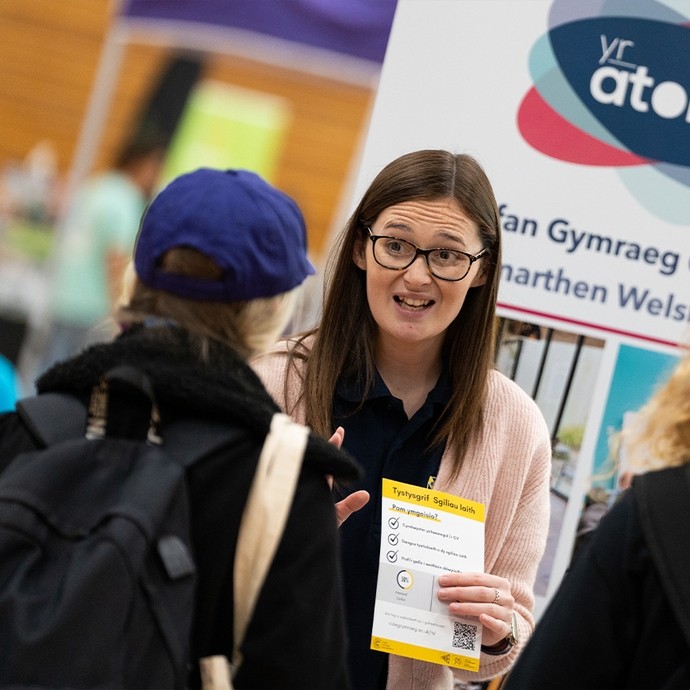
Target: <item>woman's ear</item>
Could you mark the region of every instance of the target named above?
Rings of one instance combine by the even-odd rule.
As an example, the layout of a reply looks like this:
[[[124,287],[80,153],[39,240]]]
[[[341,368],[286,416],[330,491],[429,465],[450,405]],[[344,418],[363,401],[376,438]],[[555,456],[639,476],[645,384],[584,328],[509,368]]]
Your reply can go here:
[[[366,252],[366,239],[360,235],[355,241],[353,248],[353,256],[352,254],[353,261],[357,267],[364,271],[367,271]]]
[[[479,269],[472,281],[469,288],[478,287],[485,284],[487,279],[487,272],[485,268],[484,262],[481,262]]]

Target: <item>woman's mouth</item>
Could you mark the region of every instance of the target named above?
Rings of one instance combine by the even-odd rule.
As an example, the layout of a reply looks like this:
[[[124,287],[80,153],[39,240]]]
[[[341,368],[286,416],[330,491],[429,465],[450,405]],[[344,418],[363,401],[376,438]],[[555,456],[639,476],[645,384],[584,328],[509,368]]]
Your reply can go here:
[[[422,310],[427,307],[433,304],[433,300],[425,299],[414,299],[409,297],[397,296],[397,294],[394,298],[397,303],[402,306],[409,309],[414,310]]]

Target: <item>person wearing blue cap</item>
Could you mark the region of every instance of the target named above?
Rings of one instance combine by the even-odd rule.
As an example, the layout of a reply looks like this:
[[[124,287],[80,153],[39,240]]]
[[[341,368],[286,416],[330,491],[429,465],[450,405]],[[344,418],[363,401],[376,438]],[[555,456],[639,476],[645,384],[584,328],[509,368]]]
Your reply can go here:
[[[95,345],[45,371],[36,382],[38,392],[65,391],[85,400],[103,375],[122,363],[134,366],[150,378],[160,411],[163,439],[167,423],[188,419],[215,420],[236,430],[233,441],[188,468],[192,536],[198,580],[191,649],[189,688],[202,684],[197,659],[232,657],[234,594],[233,561],[240,522],[258,457],[277,406],[246,361],[274,343],[289,320],[300,284],[315,271],[308,259],[304,219],[295,201],[251,171],[202,168],[177,177],[157,195],[143,215],[133,254],[131,278],[115,317],[122,331],[114,341]],[[241,649],[243,660],[233,679],[235,688],[348,688],[345,628],[341,598],[336,516],[326,476],[344,480],[358,477],[360,469],[350,456],[318,436],[309,435],[295,494],[282,537],[260,593]],[[0,417],[0,471],[20,451],[37,445],[19,417],[12,413]]]

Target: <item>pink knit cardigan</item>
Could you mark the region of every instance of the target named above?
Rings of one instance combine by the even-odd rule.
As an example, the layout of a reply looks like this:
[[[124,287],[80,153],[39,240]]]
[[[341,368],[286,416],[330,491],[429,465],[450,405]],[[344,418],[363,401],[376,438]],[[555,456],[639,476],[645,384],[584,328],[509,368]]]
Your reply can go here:
[[[477,442],[470,447],[457,479],[449,481],[455,457],[449,448],[444,452],[434,488],[485,504],[486,511],[485,534],[485,571],[507,578],[511,584],[520,633],[520,643],[507,654],[499,656],[481,655],[479,672],[454,670],[449,667],[393,655],[389,656],[388,690],[453,690],[454,680],[468,682],[485,680],[508,671],[533,630],[534,584],[539,563],[545,549],[550,513],[549,486],[551,462],[551,447],[549,433],[542,414],[532,399],[516,384],[499,372],[491,371],[485,408],[485,425]],[[296,403],[301,392],[299,377],[291,373],[285,398],[286,344],[279,344],[273,352],[256,358],[252,365],[277,403],[297,421],[304,424],[304,407]]]

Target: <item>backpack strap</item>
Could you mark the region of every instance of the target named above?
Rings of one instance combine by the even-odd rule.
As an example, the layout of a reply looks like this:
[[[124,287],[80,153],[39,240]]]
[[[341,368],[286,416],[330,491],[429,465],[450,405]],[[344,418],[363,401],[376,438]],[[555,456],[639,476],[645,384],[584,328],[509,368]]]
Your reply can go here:
[[[84,437],[87,425],[87,407],[72,394],[51,392],[24,398],[16,403],[16,411],[34,439],[46,447],[65,440]],[[240,432],[218,422],[196,419],[176,421],[164,430],[163,444],[169,456],[186,467],[229,442]]]
[[[234,568],[235,605],[233,670],[237,669],[241,661],[240,647],[260,591],[284,530],[300,472],[309,432],[308,428],[294,422],[284,413],[274,413],[270,430],[266,437],[240,526]]]
[[[199,660],[203,690],[233,690],[232,677],[242,663],[241,646],[259,594],[283,533],[295,491],[309,434],[309,428],[294,422],[284,413],[274,413],[270,430],[266,437],[244,511],[238,537],[234,567],[234,646],[231,664],[221,655],[207,657]]]
[[[102,438],[106,432],[109,385],[115,382],[123,383],[145,395],[148,398],[157,418],[157,409],[151,384],[146,374],[130,365],[120,365],[109,370],[101,378],[100,382],[92,389],[88,407],[75,395],[62,392],[49,392],[27,397],[17,402],[16,409],[21,419],[35,440],[46,448],[58,442],[81,437]]]
[[[689,646],[690,646],[690,578],[687,573],[690,568],[690,552],[688,542],[688,519],[690,515],[688,504],[690,497],[690,465],[685,465],[679,478],[677,468],[648,472],[636,477],[633,486],[646,543],[651,552],[667,597],[674,611]]]

